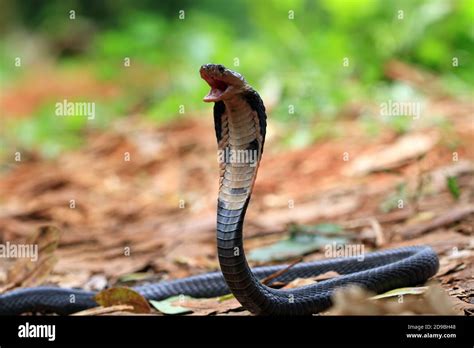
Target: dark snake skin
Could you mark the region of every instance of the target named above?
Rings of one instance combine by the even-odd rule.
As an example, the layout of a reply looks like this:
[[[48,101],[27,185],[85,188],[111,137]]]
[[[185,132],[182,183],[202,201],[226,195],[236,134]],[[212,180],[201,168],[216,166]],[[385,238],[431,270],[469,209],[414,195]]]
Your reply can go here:
[[[247,151],[256,154],[257,161],[234,161],[226,159],[220,165],[220,185],[217,209],[217,249],[221,271],[170,281],[139,286],[133,288],[148,299],[161,300],[171,296],[183,294],[198,298],[205,298],[219,296],[232,292],[243,307],[256,314],[287,315],[305,315],[323,311],[331,305],[331,296],[336,288],[356,284],[378,293],[401,287],[412,286],[422,283],[435,274],[439,267],[438,257],[429,246],[415,246],[369,253],[359,257],[340,258],[297,264],[272,281],[288,282],[296,278],[312,277],[330,271],[340,273],[338,277],[294,289],[282,290],[263,285],[259,280],[288,267],[284,265],[250,268],[245,257],[243,243],[243,223],[263,150],[266,127],[265,107],[257,92],[250,87],[242,76],[220,65],[207,64],[201,67],[201,76],[211,87],[210,95],[206,96],[205,101],[214,102],[214,118],[219,150]],[[10,291],[0,296],[0,315],[12,315],[28,312],[53,312],[61,314],[68,314],[96,306],[93,292],[76,289],[66,289],[51,287],[36,287]]]

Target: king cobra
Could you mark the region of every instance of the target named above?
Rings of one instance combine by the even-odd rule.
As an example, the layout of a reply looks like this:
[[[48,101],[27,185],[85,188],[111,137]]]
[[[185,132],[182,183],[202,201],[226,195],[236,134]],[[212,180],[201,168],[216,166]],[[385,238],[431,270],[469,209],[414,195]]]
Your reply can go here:
[[[204,102],[214,102],[214,119],[218,148],[222,153],[247,154],[249,156],[225,156],[220,163],[220,182],[217,206],[217,251],[221,271],[168,281],[137,286],[132,288],[147,299],[160,300],[182,294],[197,298],[208,298],[225,295],[231,292],[244,308],[255,314],[276,315],[307,315],[320,312],[332,306],[331,297],[336,289],[355,284],[378,294],[396,288],[421,284],[437,272],[439,265],[436,253],[429,246],[414,246],[368,253],[362,258],[356,256],[295,264],[288,269],[288,265],[281,265],[250,268],[246,259],[243,242],[243,224],[263,151],[266,131],[266,113],[264,105],[259,95],[240,74],[221,65],[207,64],[200,67],[200,74],[210,87],[210,91],[204,98]],[[68,289],[48,286],[21,288],[0,295],[0,315],[14,315],[27,312],[52,312],[60,314],[68,314],[97,306],[95,299],[96,292],[77,289]],[[336,277],[294,289],[277,289],[263,284],[261,280],[271,275],[279,274],[272,280],[286,283],[298,278],[314,277],[330,271],[338,272]]]

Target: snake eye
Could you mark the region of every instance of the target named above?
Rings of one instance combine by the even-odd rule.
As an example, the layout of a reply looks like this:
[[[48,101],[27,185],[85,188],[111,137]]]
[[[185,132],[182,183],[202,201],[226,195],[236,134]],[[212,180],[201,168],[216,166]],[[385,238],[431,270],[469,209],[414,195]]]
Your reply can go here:
[[[225,69],[224,66],[220,65],[218,65],[218,69],[220,73],[224,73]]]

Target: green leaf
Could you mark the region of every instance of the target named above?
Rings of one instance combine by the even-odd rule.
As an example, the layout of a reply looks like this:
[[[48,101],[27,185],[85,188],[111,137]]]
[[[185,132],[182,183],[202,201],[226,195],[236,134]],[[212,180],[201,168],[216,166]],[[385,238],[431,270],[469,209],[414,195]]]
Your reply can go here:
[[[119,276],[119,281],[122,282],[131,282],[140,281],[148,279],[153,275],[148,272],[135,272],[137,273],[132,273],[124,275],[120,277]]]
[[[460,196],[460,188],[458,182],[457,177],[453,176],[449,176],[448,178],[447,176],[447,184],[449,191],[455,200],[458,200]]]
[[[295,233],[316,234],[332,235],[343,234],[348,234],[343,229],[341,225],[333,223],[321,223],[314,225],[302,225],[294,224],[290,225],[290,233]]]
[[[371,297],[370,299],[374,300],[379,299],[393,297],[404,295],[419,295],[425,293],[428,288],[429,287],[404,287],[406,288],[401,288],[395,289],[379,295]]]
[[[150,302],[154,308],[161,312],[161,313],[166,314],[172,315],[188,313],[192,312],[192,310],[188,308],[183,307],[173,304],[176,302],[182,300],[187,300],[192,299],[192,297],[186,296],[174,296],[161,301],[150,300]]]
[[[252,250],[249,254],[248,258],[252,261],[264,262],[275,261],[279,261],[297,257],[319,249],[331,243],[343,244],[348,242],[348,238],[344,237],[338,237],[332,236],[330,237],[313,234],[302,233],[293,231],[289,238],[279,241],[269,246],[264,247]]]
[[[231,293],[229,294],[227,294],[220,297],[218,299],[219,302],[223,302],[234,298],[236,297]]]

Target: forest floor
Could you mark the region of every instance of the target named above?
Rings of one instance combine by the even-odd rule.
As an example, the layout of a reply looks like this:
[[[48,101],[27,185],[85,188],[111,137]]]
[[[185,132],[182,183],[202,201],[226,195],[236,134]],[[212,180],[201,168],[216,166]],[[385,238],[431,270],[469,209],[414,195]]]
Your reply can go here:
[[[53,160],[44,160],[32,153],[24,154],[22,162],[11,161],[0,177],[0,243],[38,242],[41,252],[38,262],[0,258],[0,284],[5,291],[11,288],[44,284],[100,290],[106,288],[172,279],[218,270],[215,242],[215,214],[218,179],[215,138],[211,115],[181,118],[158,128],[136,114],[117,121],[104,132],[91,131],[86,134],[86,146],[63,153]],[[367,138],[356,119],[337,122],[337,127],[346,131],[344,136],[323,140],[303,149],[281,151],[278,145],[280,130],[269,118],[269,135],[245,224],[246,249],[254,265],[315,260],[326,257],[324,246],[335,241],[362,246],[365,252],[418,244],[428,244],[439,254],[440,270],[429,285],[400,290],[385,299],[365,301],[361,307],[353,304],[361,300],[354,294],[344,294],[326,314],[375,314],[428,313],[472,315],[474,311],[474,285],[473,272],[474,250],[474,131],[471,106],[455,99],[433,97],[429,103],[453,121],[450,137],[458,139],[455,151],[446,144],[446,136],[441,129],[434,127],[399,135],[387,131],[373,138]],[[177,310],[145,309],[155,315],[175,313],[202,315],[247,315],[234,298],[198,299],[180,298]],[[94,309],[84,314],[121,314],[135,311],[142,312],[122,303],[107,309]],[[286,283],[278,286],[294,286],[322,279]],[[299,241],[298,234],[310,235],[311,243]],[[430,297],[430,287],[445,289]],[[328,239],[318,239],[317,234],[323,230]],[[59,229],[45,229],[40,227],[52,225]],[[402,302],[406,305],[397,307],[392,304]]]

